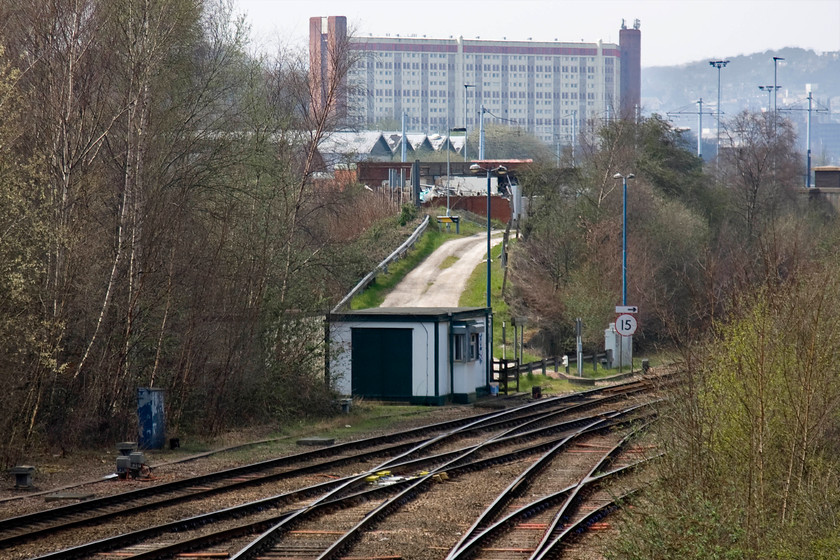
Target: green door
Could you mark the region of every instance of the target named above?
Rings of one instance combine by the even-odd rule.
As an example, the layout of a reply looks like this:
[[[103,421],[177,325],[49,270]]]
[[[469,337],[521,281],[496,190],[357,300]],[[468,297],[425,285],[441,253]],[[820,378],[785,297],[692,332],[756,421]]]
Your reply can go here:
[[[412,329],[352,328],[352,339],[351,383],[353,395],[375,398],[409,400],[412,395]]]

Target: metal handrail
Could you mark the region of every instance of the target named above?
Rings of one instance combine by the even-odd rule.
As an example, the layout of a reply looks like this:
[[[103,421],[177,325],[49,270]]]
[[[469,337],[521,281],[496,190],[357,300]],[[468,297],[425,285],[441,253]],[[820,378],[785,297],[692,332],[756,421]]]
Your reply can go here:
[[[385,270],[390,263],[395,261],[403,255],[408,248],[410,248],[425,231],[430,221],[428,214],[423,221],[408,239],[380,263],[370,272],[332,309],[332,313],[338,313],[341,308],[348,304],[350,300],[370,284],[381,270]]]

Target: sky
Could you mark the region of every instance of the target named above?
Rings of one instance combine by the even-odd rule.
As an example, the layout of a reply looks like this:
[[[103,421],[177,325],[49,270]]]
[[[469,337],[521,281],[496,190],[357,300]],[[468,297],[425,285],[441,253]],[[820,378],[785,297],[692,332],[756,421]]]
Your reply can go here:
[[[617,43],[622,18],[630,29],[636,19],[640,20],[642,47],[642,67],[677,65],[702,60],[724,58],[790,47],[799,47],[824,52],[840,51],[840,0],[505,0],[389,0],[234,0],[235,11],[246,14],[256,48],[268,52],[276,51],[277,45],[305,50],[308,45],[308,19],[314,16],[345,15],[348,19],[348,25],[358,36],[411,35],[444,38],[454,37],[517,40],[587,42]]]

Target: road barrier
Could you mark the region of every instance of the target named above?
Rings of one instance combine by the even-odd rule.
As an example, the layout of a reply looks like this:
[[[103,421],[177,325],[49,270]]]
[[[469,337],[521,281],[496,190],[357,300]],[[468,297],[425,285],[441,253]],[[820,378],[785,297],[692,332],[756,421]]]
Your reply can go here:
[[[403,244],[382,261],[357,284],[333,309],[331,313],[338,313],[345,305],[349,304],[350,300],[368,286],[380,272],[387,272],[387,266],[392,263],[405,256],[406,252],[411,248],[425,231],[430,221],[428,214],[423,221]]]

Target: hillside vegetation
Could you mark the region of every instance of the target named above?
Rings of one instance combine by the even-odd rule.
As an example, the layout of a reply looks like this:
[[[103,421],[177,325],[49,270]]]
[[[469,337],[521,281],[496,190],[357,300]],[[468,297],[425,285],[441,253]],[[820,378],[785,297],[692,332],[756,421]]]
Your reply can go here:
[[[634,339],[636,350],[674,349],[681,358],[680,375],[670,400],[659,408],[660,419],[653,429],[666,456],[658,462],[656,481],[637,499],[607,557],[625,559],[700,558],[835,558],[838,544],[840,448],[835,442],[840,429],[840,380],[835,363],[840,330],[831,314],[838,308],[838,230],[835,209],[797,192],[802,163],[790,122],[766,113],[744,112],[727,119],[724,131],[727,147],[716,162],[703,163],[678,131],[658,116],[636,122],[613,122],[602,127],[574,168],[534,167],[521,181],[533,200],[521,241],[513,246],[510,271],[515,289],[508,296],[513,313],[541,329],[545,353],[574,347],[575,318],[583,318],[585,345],[596,350],[603,342],[603,330],[621,302],[623,185],[616,173],[635,176],[627,181],[627,254],[628,304],[639,306],[640,329]]]
[[[304,58],[283,52],[273,59],[257,60],[248,55],[247,32],[224,2],[85,0],[78,2],[0,2],[0,21],[4,22],[0,48],[0,303],[0,368],[5,386],[0,398],[0,463],[16,463],[31,446],[46,444],[68,449],[136,438],[137,387],[165,388],[168,431],[212,433],[242,425],[331,412],[332,397],[323,382],[322,334],[318,318],[406,235],[394,218],[399,210],[389,201],[357,185],[317,180],[316,144],[340,124],[333,111],[339,95],[340,71],[325,88],[327,108],[315,109]]]

